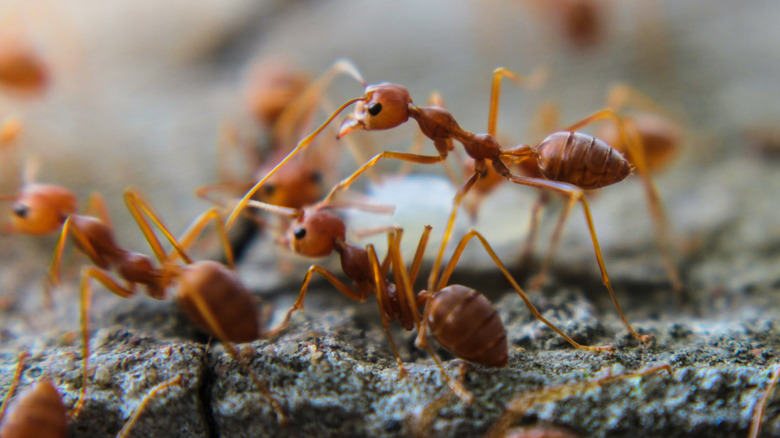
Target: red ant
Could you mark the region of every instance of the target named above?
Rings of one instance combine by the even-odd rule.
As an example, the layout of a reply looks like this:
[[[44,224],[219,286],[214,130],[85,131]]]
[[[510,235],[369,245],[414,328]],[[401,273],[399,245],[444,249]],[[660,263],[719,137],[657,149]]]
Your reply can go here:
[[[678,292],[683,288],[674,261],[671,240],[669,234],[670,226],[659,194],[650,175],[666,167],[679,150],[682,136],[680,128],[668,118],[661,116],[665,111],[639,91],[627,85],[619,84],[611,87],[607,95],[607,107],[616,113],[621,112],[628,105],[644,110],[633,112],[623,118],[624,132],[633,140],[633,144],[625,142],[620,131],[615,124],[600,124],[595,137],[602,140],[616,150],[622,153],[641,179],[654,225],[665,269],[674,290]],[[548,250],[539,273],[532,282],[535,288],[542,284],[551,261],[560,240],[562,230],[571,207],[563,210],[555,227]],[[532,209],[529,236],[523,251],[525,261],[533,251],[533,242],[538,224],[538,215],[541,208],[547,201],[547,195],[542,193]],[[547,105],[542,108],[544,125],[548,128],[557,124],[558,111],[555,106]],[[534,164],[535,160],[526,158],[518,163],[521,167],[522,173],[528,176],[539,177],[539,170]]]
[[[288,215],[293,220],[286,242],[295,253],[310,257],[324,257],[334,252],[340,255],[342,272],[354,282],[354,288],[347,285],[330,272],[318,265],[312,265],[307,272],[299,295],[292,307],[288,310],[282,323],[269,333],[275,334],[287,327],[293,312],[302,309],[308,286],[314,273],[320,274],[342,293],[353,300],[364,302],[372,293],[376,295],[384,330],[389,338],[402,375],[407,373],[389,330],[389,322],[397,321],[407,330],[418,329],[417,346],[429,352],[454,392],[467,403],[474,398],[460,383],[449,378],[433,348],[426,342],[429,331],[443,347],[461,359],[491,367],[505,367],[508,360],[508,354],[505,329],[492,304],[479,292],[466,286],[446,284],[469,240],[476,236],[490,256],[521,297],[534,316],[549,326],[576,348],[593,351],[615,351],[612,347],[592,347],[579,344],[543,317],[535,308],[482,235],[473,230],[463,237],[435,288],[414,295],[413,285],[419,272],[431,229],[428,225],[421,236],[410,270],[406,269],[401,256],[400,242],[403,230],[392,227],[388,232],[388,253],[380,263],[373,245],[369,244],[365,249],[346,243],[346,227],[342,219],[328,210],[343,205],[322,203],[309,208],[296,210],[250,201],[250,205],[278,214]],[[395,283],[385,280],[391,263],[393,268]]]
[[[210,196],[214,191],[240,190],[242,194],[273,167],[267,163],[275,163],[284,157],[304,130],[308,130],[315,111],[320,105],[327,107],[323,91],[341,74],[345,74],[365,84],[357,69],[349,61],[339,61],[316,80],[310,80],[308,75],[296,70],[285,63],[275,60],[261,63],[251,76],[247,93],[247,99],[257,120],[269,129],[270,156],[264,159],[246,149],[246,154],[257,176],[250,181],[242,181],[223,176],[231,174],[220,161],[221,183],[200,187],[195,195],[223,207],[225,203]],[[301,208],[316,203],[324,194],[324,181],[329,169],[336,168],[333,164],[335,155],[327,150],[294,161],[274,175],[257,195],[255,199],[266,203],[292,208]],[[258,230],[256,226],[244,226],[241,241],[235,248],[239,257],[245,242]],[[225,132],[230,138],[229,143],[242,144],[232,128],[225,126]],[[349,142],[349,150],[359,163],[363,161],[357,146]],[[262,218],[251,216],[256,225],[265,225]],[[218,158],[228,155],[220,152]]]
[[[564,130],[553,133],[536,146],[522,145],[503,151],[494,136],[498,101],[494,95],[491,99],[488,133],[478,134],[461,129],[453,115],[443,108],[433,106],[419,107],[413,104],[409,93],[403,86],[386,82],[366,86],[364,96],[351,99],[343,104],[317,129],[304,139],[242,198],[228,217],[227,226],[231,227],[237,216],[246,206],[251,198],[273,174],[302,149],[309,145],[318,134],[349,105],[356,103],[354,112],[340,125],[339,138],[355,130],[382,130],[397,127],[412,118],[417,121],[422,133],[432,140],[439,155],[430,155],[385,151],[372,158],[350,176],[335,186],[324,200],[329,201],[340,191],[345,190],[363,173],[387,157],[422,164],[432,164],[445,161],[456,140],[464,146],[466,152],[474,161],[474,171],[458,191],[429,280],[429,289],[435,285],[443,254],[452,232],[458,208],[463,198],[490,167],[503,178],[518,184],[560,193],[569,198],[568,210],[578,201],[582,205],[602,278],[622,321],[632,335],[643,342],[649,341],[652,337],[638,334],[625,318],[614,293],[604,264],[590,212],[584,192],[613,184],[620,181],[630,174],[632,166],[619,152],[597,138],[574,130],[601,119],[607,118],[615,122],[623,140],[630,150],[636,150],[635,140],[627,135],[621,116],[609,108],[602,109]],[[538,169],[545,178],[530,177],[512,174],[503,160],[519,161],[527,158],[535,159]],[[494,83],[498,83],[508,70],[501,68],[494,71]]]
[[[81,272],[81,319],[84,363],[82,373],[87,377],[88,339],[88,320],[91,291],[91,280],[95,280],[119,297],[128,298],[134,295],[136,285],[145,285],[147,295],[156,299],[163,299],[167,288],[177,282],[176,300],[194,324],[207,333],[222,340],[227,350],[246,370],[283,422],[286,418],[278,402],[267,387],[247,365],[232,343],[250,342],[262,336],[260,318],[252,295],[233,271],[233,258],[219,212],[212,208],[197,218],[179,240],[170,233],[137,191],[130,189],[123,194],[126,205],[153,251],[161,267],[155,267],[151,257],[125,250],[116,244],[111,226],[100,218],[70,214],[64,223],[49,272],[50,284],[59,285],[59,267],[67,237],[71,236],[80,250],[87,255],[96,267],[85,266]],[[229,267],[213,261],[192,261],[185,251],[210,222],[214,221],[224,247]],[[145,216],[157,227],[174,248],[174,253],[167,256]],[[127,286],[120,285],[107,271],[112,267]],[[84,402],[85,387],[83,385],[75,411],[79,411]],[[174,263],[175,257],[181,257],[185,265]]]
[[[22,374],[24,363],[29,354],[23,351],[19,356],[15,373],[11,384],[0,408],[0,436],[7,438],[25,438],[29,437],[44,438],[65,438],[67,434],[67,421],[77,415],[75,409],[68,415],[67,410],[57,389],[50,377],[44,377],[16,397],[13,403],[9,403],[15,391]],[[138,406],[121,430],[117,433],[117,438],[127,437],[147,405],[160,392],[170,387],[180,385],[183,377],[179,375],[153,387],[143,398]],[[7,418],[4,414],[7,408],[8,412]]]

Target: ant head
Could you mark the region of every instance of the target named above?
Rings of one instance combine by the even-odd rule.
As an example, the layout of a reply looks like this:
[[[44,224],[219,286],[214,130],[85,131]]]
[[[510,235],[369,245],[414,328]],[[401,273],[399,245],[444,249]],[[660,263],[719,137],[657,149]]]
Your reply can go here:
[[[320,171],[297,162],[292,162],[281,168],[269,178],[265,185],[261,187],[257,195],[257,199],[268,204],[295,209],[300,209],[307,205],[311,205],[321,199],[323,194],[323,176]]]
[[[339,241],[344,241],[346,229],[343,220],[337,215],[325,209],[317,207],[303,210],[301,215],[290,225],[288,240],[291,249],[296,253],[310,257],[325,257],[333,251]]]
[[[338,134],[339,138],[348,133],[357,130],[378,130],[394,128],[407,121],[409,117],[409,105],[413,102],[407,89],[400,85],[389,83],[381,83],[366,87],[363,100],[357,102],[354,113],[342,122]]]
[[[67,189],[52,185],[30,184],[22,189],[13,206],[12,227],[14,231],[26,234],[37,235],[44,235],[59,230],[66,217],[77,210],[77,201],[75,195]]]

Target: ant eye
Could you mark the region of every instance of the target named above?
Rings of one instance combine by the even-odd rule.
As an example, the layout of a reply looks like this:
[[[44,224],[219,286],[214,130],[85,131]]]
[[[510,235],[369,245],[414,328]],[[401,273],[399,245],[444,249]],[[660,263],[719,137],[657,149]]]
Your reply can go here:
[[[29,207],[23,204],[19,203],[18,203],[13,206],[13,210],[14,214],[20,218],[25,219],[29,211]]]
[[[316,171],[311,174],[311,181],[314,183],[318,184],[322,182],[323,180],[323,176],[321,172],[317,171]]]
[[[304,228],[298,228],[294,230],[294,234],[295,238],[299,240],[304,238],[306,234],[306,229]]]
[[[272,196],[274,194],[275,190],[275,186],[271,184],[263,186],[263,190],[264,194],[268,196]]]
[[[373,116],[377,115],[381,112],[382,108],[382,107],[381,103],[373,103],[368,109],[368,113]]]

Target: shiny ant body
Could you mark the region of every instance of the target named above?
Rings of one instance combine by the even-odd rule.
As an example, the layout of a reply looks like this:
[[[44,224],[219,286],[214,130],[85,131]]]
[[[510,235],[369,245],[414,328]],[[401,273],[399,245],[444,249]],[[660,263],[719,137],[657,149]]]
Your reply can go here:
[[[634,337],[644,342],[649,341],[651,337],[637,333],[624,316],[612,288],[602,257],[585,192],[619,182],[631,173],[632,167],[622,154],[601,140],[575,130],[601,119],[609,119],[615,122],[622,139],[631,151],[638,150],[634,140],[627,135],[621,117],[609,107],[597,112],[561,131],[553,133],[536,146],[522,145],[509,149],[502,149],[495,137],[495,124],[498,103],[495,92],[491,100],[488,133],[474,133],[461,128],[451,113],[444,108],[433,106],[421,107],[414,105],[407,89],[400,85],[385,82],[366,86],[363,96],[349,100],[340,106],[321,126],[303,140],[241,199],[228,217],[227,226],[231,227],[237,216],[247,205],[252,196],[283,166],[301,150],[309,145],[320,132],[348,106],[355,103],[354,112],[340,125],[339,138],[355,130],[382,130],[397,127],[412,118],[417,122],[422,133],[432,141],[439,155],[423,155],[412,153],[385,151],[372,158],[351,175],[332,188],[325,201],[331,200],[337,193],[348,188],[358,177],[383,159],[390,158],[421,164],[433,164],[445,161],[456,141],[462,144],[468,156],[474,160],[474,170],[456,194],[443,239],[428,282],[429,289],[435,285],[445,250],[451,236],[458,208],[463,198],[490,168],[502,178],[517,184],[559,193],[569,198],[567,212],[579,201],[582,205],[603,282],[609,293],[623,323]],[[528,160],[534,160],[543,178],[513,174],[505,162]],[[514,75],[509,71],[500,67],[494,71],[493,81],[496,85],[504,75]]]
[[[60,235],[49,271],[49,285],[59,285],[59,269],[67,237],[72,237],[78,249],[89,257],[94,266],[85,266],[81,272],[81,325],[84,357],[89,358],[88,323],[92,280],[96,280],[113,293],[124,298],[133,297],[137,285],[145,286],[147,295],[156,299],[163,299],[168,288],[176,284],[176,299],[191,321],[205,332],[222,340],[230,354],[244,366],[255,383],[272,405],[280,419],[286,419],[278,401],[273,397],[265,384],[248,367],[232,343],[250,342],[263,336],[260,318],[253,297],[232,269],[233,259],[220,215],[216,209],[211,209],[197,218],[179,240],[171,234],[136,190],[128,190],[124,196],[125,203],[155,254],[159,268],[149,256],[125,250],[115,242],[112,225],[106,216],[99,217],[68,214],[60,225]],[[25,196],[16,202],[25,208],[15,208],[15,212],[28,211],[20,218],[26,230],[49,231],[62,220],[63,211],[52,207],[52,200],[60,190],[43,191],[46,196]],[[192,261],[185,251],[213,220],[225,248],[228,266],[212,261]],[[174,252],[167,256],[146,217],[161,231],[174,248]],[[98,211],[106,211],[102,198],[92,197]],[[82,389],[75,411],[79,411],[84,401],[86,385]],[[108,271],[113,269],[125,284],[116,281]],[[86,358],[83,365],[83,375],[88,376],[88,363]],[[174,260],[180,256],[184,264]],[[65,190],[68,199],[71,194]]]
[[[275,334],[287,327],[293,312],[302,309],[307,290],[314,273],[320,274],[348,298],[362,302],[375,294],[385,331],[390,341],[402,374],[407,373],[389,330],[389,323],[396,321],[407,330],[417,329],[416,345],[427,351],[438,365],[453,391],[467,403],[474,398],[459,382],[449,378],[433,348],[426,340],[429,332],[439,344],[459,358],[488,367],[505,367],[508,361],[508,350],[504,326],[490,301],[474,289],[461,285],[446,285],[469,241],[476,236],[504,276],[508,279],[535,317],[550,327],[576,348],[592,351],[615,351],[612,347],[590,347],[579,344],[546,319],[538,312],[481,234],[473,230],[463,237],[435,287],[415,294],[413,286],[419,272],[431,230],[430,225],[426,227],[421,237],[410,269],[403,264],[400,245],[403,230],[391,227],[388,231],[388,255],[380,262],[372,243],[364,248],[346,243],[346,227],[342,219],[330,211],[341,204],[322,203],[305,209],[294,210],[251,201],[249,205],[278,214],[289,216],[292,220],[288,234],[283,240],[295,253],[310,257],[325,257],[334,252],[340,256],[342,272],[353,282],[353,286],[346,284],[335,275],[319,265],[312,265],[307,272],[299,295],[278,327],[270,332]],[[386,279],[392,265],[394,283]]]

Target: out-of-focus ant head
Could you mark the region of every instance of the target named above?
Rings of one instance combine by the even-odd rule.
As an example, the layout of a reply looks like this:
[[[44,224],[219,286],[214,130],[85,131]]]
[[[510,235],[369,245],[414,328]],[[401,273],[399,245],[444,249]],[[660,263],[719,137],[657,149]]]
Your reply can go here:
[[[59,230],[68,215],[75,213],[77,209],[77,200],[75,195],[70,191],[59,186],[38,184],[31,184],[24,187],[15,199],[12,209],[11,231],[34,235],[44,235]]]

